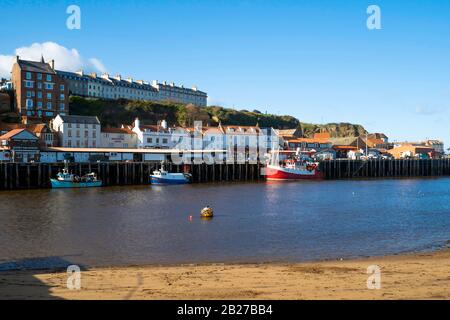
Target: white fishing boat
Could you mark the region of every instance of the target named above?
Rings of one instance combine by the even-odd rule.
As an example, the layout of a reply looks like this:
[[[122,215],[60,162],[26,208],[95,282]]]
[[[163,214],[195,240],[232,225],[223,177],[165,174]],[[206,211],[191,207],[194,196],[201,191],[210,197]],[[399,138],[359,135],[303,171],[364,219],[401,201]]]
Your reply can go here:
[[[187,184],[191,182],[192,176],[191,174],[187,173],[171,173],[165,170],[164,165],[162,165],[161,169],[153,171],[153,173],[150,177],[150,183],[154,185],[166,185]]]

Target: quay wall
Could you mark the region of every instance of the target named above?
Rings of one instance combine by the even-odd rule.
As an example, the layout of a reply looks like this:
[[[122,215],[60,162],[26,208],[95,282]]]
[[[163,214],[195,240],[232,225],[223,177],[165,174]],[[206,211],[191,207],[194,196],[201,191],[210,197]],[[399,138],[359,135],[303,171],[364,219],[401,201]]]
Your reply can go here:
[[[96,172],[99,179],[103,181],[103,186],[134,185],[140,185],[149,184],[149,175],[155,170],[160,168],[162,164],[155,162],[102,162],[100,163],[68,163],[69,171],[80,176],[90,172]],[[50,188],[50,178],[55,178],[57,173],[64,168],[64,163],[0,163],[0,190],[28,189],[39,188]],[[209,165],[203,164],[177,165],[169,163],[165,165],[165,169],[171,172],[188,172],[192,174],[194,183],[229,181],[256,181],[261,180],[264,178],[260,175],[262,164],[221,164]]]
[[[406,160],[372,160],[368,161],[352,160],[338,160],[321,162],[320,167],[325,179],[387,178],[404,177],[427,177],[450,176],[450,159],[426,160],[404,159]],[[98,163],[72,163],[68,164],[70,171],[78,175],[83,175],[89,172],[95,172],[103,182],[105,186],[126,185],[139,185],[148,184],[149,176],[153,171],[160,168],[161,164],[156,162],[102,162]],[[0,190],[50,188],[50,177],[54,178],[59,171],[64,167],[64,163],[0,163]],[[192,174],[194,183],[230,181],[264,181],[265,177],[261,174],[263,166],[262,164],[216,164],[212,165],[202,164],[178,165],[168,163],[165,168],[172,172],[188,172]]]
[[[320,163],[320,168],[326,179],[343,179],[366,178],[414,177],[427,177],[450,176],[450,159],[421,159],[381,160],[383,159],[366,161],[358,160],[347,160],[343,160],[325,161]]]

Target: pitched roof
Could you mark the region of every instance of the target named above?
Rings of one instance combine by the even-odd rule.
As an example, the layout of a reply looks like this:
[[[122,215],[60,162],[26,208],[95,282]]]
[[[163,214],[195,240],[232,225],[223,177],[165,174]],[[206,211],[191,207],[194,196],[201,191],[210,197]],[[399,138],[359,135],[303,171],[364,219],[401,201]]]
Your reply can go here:
[[[323,144],[330,143],[330,139],[320,138],[293,138],[286,141],[289,143],[319,143]]]
[[[330,139],[331,137],[330,133],[328,132],[323,132],[319,133],[315,133],[314,136],[315,139]]]
[[[35,133],[41,133],[45,130],[43,129],[50,128],[44,123],[31,124],[11,123],[0,123],[0,131],[10,131],[16,129],[26,129],[31,132]]]
[[[88,124],[100,124],[100,122],[97,116],[89,116],[69,115],[59,115],[62,119],[65,122],[69,123]]]
[[[106,133],[110,133],[127,134],[134,134],[136,133],[127,128],[118,128],[106,127],[101,129],[101,132]]]
[[[331,138],[329,139],[333,146],[351,146],[355,147],[358,146],[362,148],[363,147],[365,147],[365,143],[363,139],[360,138],[362,137],[342,137],[338,138]]]
[[[249,126],[231,125],[226,125],[222,127],[225,133],[242,134],[250,133],[254,133],[256,134],[260,132],[260,128],[256,126]],[[234,131],[229,131],[229,129],[231,129]]]
[[[0,135],[0,140],[8,140],[13,137],[19,134],[24,131],[27,131],[35,137],[37,138],[34,133],[31,132],[27,130],[22,128],[23,129],[16,129],[12,130],[5,134],[1,136]]]
[[[21,69],[25,71],[47,73],[56,74],[56,72],[51,68],[50,64],[46,63],[18,59],[18,63]]]
[[[367,140],[367,144],[371,147],[379,145],[385,145],[386,143],[381,139],[372,138],[368,138]]]
[[[143,131],[147,130],[153,132],[160,132],[165,133],[163,132],[168,132],[168,129],[164,129],[162,126],[158,125],[140,125],[140,130]]]

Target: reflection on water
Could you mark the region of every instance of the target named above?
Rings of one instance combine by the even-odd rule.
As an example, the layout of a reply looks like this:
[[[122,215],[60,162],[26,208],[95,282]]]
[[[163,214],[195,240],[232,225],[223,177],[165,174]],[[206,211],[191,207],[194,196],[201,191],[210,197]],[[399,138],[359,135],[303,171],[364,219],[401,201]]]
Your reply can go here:
[[[317,182],[250,184],[215,184],[156,187],[145,186],[62,190],[37,190],[0,193],[0,263],[34,257],[62,256],[69,257],[73,263],[89,266],[131,264],[206,262],[298,261],[387,254],[426,249],[445,244],[450,238],[450,179],[410,180],[332,181]],[[211,205],[216,212],[213,220],[201,220],[198,213],[206,205]]]

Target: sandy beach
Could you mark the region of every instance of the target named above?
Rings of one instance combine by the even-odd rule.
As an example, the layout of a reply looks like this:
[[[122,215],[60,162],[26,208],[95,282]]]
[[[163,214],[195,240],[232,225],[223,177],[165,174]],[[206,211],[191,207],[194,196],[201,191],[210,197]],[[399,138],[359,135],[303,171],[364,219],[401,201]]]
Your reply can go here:
[[[81,290],[67,290],[67,272],[31,271],[14,271],[0,272],[0,299],[173,299],[450,299],[450,249],[436,252],[353,260],[311,263],[259,264],[232,264],[126,267],[97,268],[81,272]],[[369,290],[367,286],[367,267],[375,264],[381,269],[381,288]]]

